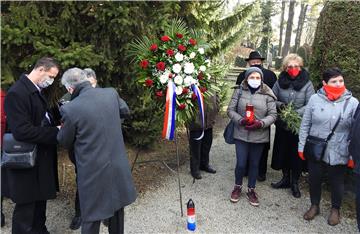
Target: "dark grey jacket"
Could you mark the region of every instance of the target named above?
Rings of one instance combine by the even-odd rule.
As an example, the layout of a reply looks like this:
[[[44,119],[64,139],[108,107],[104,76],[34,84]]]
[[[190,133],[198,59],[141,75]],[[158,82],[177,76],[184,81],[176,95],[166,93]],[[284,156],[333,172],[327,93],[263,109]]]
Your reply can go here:
[[[213,127],[215,123],[216,117],[220,109],[219,99],[218,95],[212,95],[205,100],[204,107],[204,119],[205,117],[204,124],[204,129],[214,128]],[[191,131],[202,130],[201,117],[199,111],[198,111],[194,113],[196,114],[195,118],[189,125],[189,130]]]
[[[306,139],[309,134],[321,138],[325,138],[329,135],[339,116],[342,116],[333,136],[328,143],[327,149],[326,149],[323,161],[331,165],[346,165],[349,159],[349,154],[348,150],[349,142],[349,136],[352,124],[352,119],[355,113],[358,104],[358,100],[352,96],[351,91],[346,91],[337,101],[331,101],[327,98],[322,88],[317,93],[312,96],[309,101],[304,113],[299,133],[299,142],[298,151],[303,152]],[[344,113],[343,111],[345,100],[350,99]]]
[[[271,124],[275,122],[277,116],[276,109],[276,103],[275,105],[276,98],[271,89],[267,85],[263,83],[261,88],[252,95],[248,87],[246,81],[243,81],[241,86],[239,88],[235,89],[227,110],[227,114],[232,121],[236,123],[234,131],[234,138],[240,140],[247,142],[256,143],[264,143],[269,142],[269,128]],[[240,120],[245,117],[246,107],[246,103],[252,104],[254,107],[255,119],[263,121],[264,125],[263,128],[255,130],[250,131],[246,130],[244,126],[239,125]]]
[[[129,109],[127,105],[118,95],[115,89],[111,88],[93,88],[88,81],[79,85],[74,91],[80,93],[72,101],[61,107],[63,125],[57,137],[60,144],[68,148],[74,147],[74,151],[77,165],[77,182],[78,186],[82,219],[85,221],[93,221],[105,219],[113,216],[114,212],[125,206],[130,204],[136,200],[136,193],[130,169],[122,134],[120,117],[129,113]]]
[[[349,152],[353,159],[355,163],[355,167],[354,172],[358,174],[360,174],[360,105],[358,105],[353,121],[352,125],[350,141],[349,150]]]

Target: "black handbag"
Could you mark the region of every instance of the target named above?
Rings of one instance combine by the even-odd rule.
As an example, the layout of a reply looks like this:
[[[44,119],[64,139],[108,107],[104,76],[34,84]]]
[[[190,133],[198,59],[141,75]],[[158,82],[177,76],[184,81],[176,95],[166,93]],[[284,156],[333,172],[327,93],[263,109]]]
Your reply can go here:
[[[223,132],[224,139],[227,144],[235,144],[234,135],[234,131],[235,125],[233,121],[231,119],[225,128],[224,133]],[[242,88],[243,87],[239,86],[240,91],[236,106],[236,111],[237,113],[237,109],[238,103],[242,93]]]
[[[235,127],[233,122],[231,119],[230,121],[225,128],[224,133],[223,132],[224,139],[227,144],[235,144],[234,137],[233,138],[234,132],[234,127]]]
[[[313,161],[318,162],[322,161],[327,147],[328,142],[331,138],[333,136],[334,132],[340,121],[341,117],[341,115],[340,115],[330,134],[325,139],[309,135],[308,136],[305,143],[304,150],[304,156],[310,160]],[[344,105],[344,112],[345,110],[349,99],[347,99]]]
[[[28,143],[15,140],[12,133],[6,133],[3,137],[3,143],[2,148],[1,167],[4,168],[18,169],[31,168],[35,166],[36,159],[37,155],[37,145],[35,144]]]

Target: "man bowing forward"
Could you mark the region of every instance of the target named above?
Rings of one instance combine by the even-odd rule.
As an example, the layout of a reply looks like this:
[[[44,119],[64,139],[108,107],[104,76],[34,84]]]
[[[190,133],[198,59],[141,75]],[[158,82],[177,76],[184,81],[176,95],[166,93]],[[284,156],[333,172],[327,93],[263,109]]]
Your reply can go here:
[[[94,89],[88,80],[84,71],[78,68],[71,68],[65,72],[62,77],[61,82],[72,96],[72,101],[67,104],[62,106],[60,110],[63,124],[58,134],[57,138],[60,144],[67,148],[74,147],[74,151],[77,167],[79,196],[81,213],[83,222],[82,223],[81,234],[88,234],[99,233],[99,229],[101,220],[110,218],[109,227],[109,233],[124,233],[124,207],[135,201],[136,197],[136,193],[128,161],[121,128],[121,118],[126,118],[129,114],[129,109],[127,105],[118,95],[115,89],[111,88],[100,88]]]

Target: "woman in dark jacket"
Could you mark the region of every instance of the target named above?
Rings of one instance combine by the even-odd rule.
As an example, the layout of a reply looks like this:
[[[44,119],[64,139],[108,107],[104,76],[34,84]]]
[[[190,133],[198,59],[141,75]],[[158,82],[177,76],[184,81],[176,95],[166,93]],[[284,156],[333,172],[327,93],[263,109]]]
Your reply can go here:
[[[230,198],[231,202],[238,202],[242,188],[242,180],[245,172],[247,161],[249,161],[248,188],[247,197],[251,205],[255,206],[259,205],[258,197],[255,191],[256,179],[258,175],[258,169],[260,160],[264,146],[270,140],[269,133],[270,125],[276,121],[276,98],[272,91],[267,85],[263,83],[263,74],[260,68],[252,67],[247,69],[245,75],[245,79],[242,83],[239,88],[235,89],[231,100],[228,107],[227,113],[230,119],[235,123],[234,128],[234,135],[237,161],[235,171],[235,185]]]
[[[303,61],[301,57],[296,54],[290,54],[283,59],[283,70],[280,74],[278,80],[273,87],[273,91],[277,98],[277,109],[279,112],[289,104],[292,103],[297,113],[301,116],[303,115],[306,105],[311,97],[314,93],[314,89],[312,83],[309,79],[309,74],[303,67]],[[302,161],[298,158],[297,154],[298,136],[288,129],[286,123],[282,120],[279,117],[275,124],[276,125],[276,129],[271,167],[276,170],[282,170],[283,175],[281,180],[276,183],[271,183],[271,186],[276,189],[281,188],[287,188],[291,187],[292,193],[294,197],[299,198],[301,195],[298,185],[298,181],[302,170]]]

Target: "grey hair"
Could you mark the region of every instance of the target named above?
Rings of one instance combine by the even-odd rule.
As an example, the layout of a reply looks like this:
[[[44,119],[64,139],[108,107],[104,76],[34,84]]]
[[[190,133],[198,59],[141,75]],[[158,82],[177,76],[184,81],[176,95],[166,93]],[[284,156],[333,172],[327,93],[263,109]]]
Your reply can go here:
[[[95,70],[93,70],[90,68],[85,68],[84,71],[88,79],[89,78],[94,78],[96,81],[97,77],[96,79],[96,75],[94,71]]]
[[[70,87],[74,88],[79,84],[88,81],[86,74],[82,69],[75,67],[76,68],[71,68],[66,71],[63,75],[61,79],[61,83],[67,88]]]

